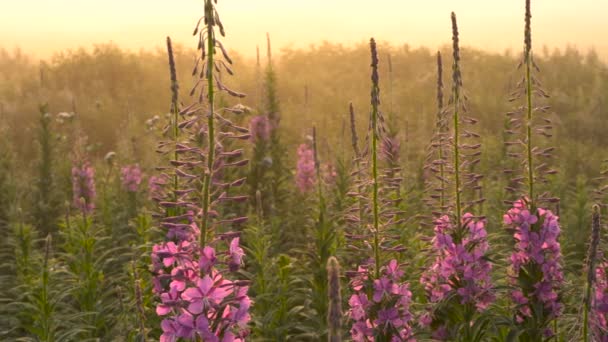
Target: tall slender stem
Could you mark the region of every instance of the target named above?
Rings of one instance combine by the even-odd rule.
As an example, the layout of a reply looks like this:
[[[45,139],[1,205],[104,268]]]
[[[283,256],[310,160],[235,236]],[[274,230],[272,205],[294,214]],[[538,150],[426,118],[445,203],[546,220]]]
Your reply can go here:
[[[379,225],[379,214],[378,191],[378,170],[377,155],[378,133],[378,122],[379,91],[378,60],[375,40],[372,38],[370,41],[370,45],[372,60],[372,74],[371,78],[372,82],[371,97],[371,116],[372,130],[371,134],[372,144],[372,149],[371,153],[372,157],[372,199],[373,217],[374,239],[375,277],[380,278],[380,257],[379,252],[380,248]]]
[[[314,124],[312,128],[313,144],[313,155],[315,166],[315,171],[317,182],[317,187],[319,199],[322,201],[323,196],[322,195],[322,189],[321,178],[320,165],[318,157],[318,149],[317,138],[316,127]]]
[[[201,229],[200,236],[200,249],[205,246],[207,237],[209,205],[210,201],[210,187],[213,176],[213,170],[215,155],[215,138],[214,115],[214,83],[213,74],[214,66],[215,44],[213,6],[212,0],[205,0],[205,19],[207,26],[207,49],[208,53],[207,58],[206,78],[207,82],[208,116],[208,142],[207,171],[204,180],[202,198],[203,203],[202,208]]]
[[[460,58],[459,51],[458,27],[457,26],[456,16],[452,11],[451,18],[452,22],[453,38],[453,101],[454,111],[453,115],[454,133],[454,164],[455,186],[456,225],[461,223],[461,214],[460,163],[459,129],[460,87],[461,77],[459,67],[459,62]]]
[[[526,145],[527,165],[528,191],[531,209],[534,210],[535,197],[534,190],[534,177],[532,133],[532,115],[533,111],[532,106],[532,88],[531,65],[532,61],[531,48],[531,21],[530,0],[526,0],[525,31],[525,43],[524,52],[525,76],[526,98],[527,105],[526,112],[526,120],[525,124],[526,128]]]
[[[443,108],[443,76],[442,59],[441,54],[439,51],[437,54],[437,92],[438,114],[437,118],[438,122],[437,132],[439,141],[438,142],[438,152],[440,163],[439,167],[440,171],[440,180],[441,184],[440,195],[440,209],[443,209],[445,206],[445,172],[443,144],[444,135]]]

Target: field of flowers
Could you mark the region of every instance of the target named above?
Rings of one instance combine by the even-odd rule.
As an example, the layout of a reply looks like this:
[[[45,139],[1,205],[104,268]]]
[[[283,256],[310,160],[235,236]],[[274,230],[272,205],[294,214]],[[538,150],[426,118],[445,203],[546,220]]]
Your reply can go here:
[[[281,108],[284,93],[275,67],[268,38],[267,66],[261,67],[259,52],[255,70],[239,83],[239,58],[231,59],[217,0],[204,0],[203,13],[193,32],[197,45],[194,65],[190,65],[182,49],[166,39],[165,76],[156,80],[170,97],[169,112],[138,119],[129,108],[115,109],[130,113],[120,122],[105,118],[102,100],[84,106],[91,116],[81,117],[79,106],[65,80],[84,70],[86,56],[75,53],[57,57],[53,65],[41,65],[32,85],[14,83],[23,104],[35,97],[40,103],[38,118],[14,115],[3,122],[0,157],[0,341],[412,341],[608,341],[608,261],[604,260],[605,231],[599,217],[605,212],[608,170],[602,168],[604,120],[576,114],[583,106],[599,108],[608,103],[608,72],[605,65],[591,60],[577,70],[598,74],[594,94],[573,76],[559,85],[578,89],[579,98],[551,83],[560,93],[558,108],[571,101],[570,114],[562,117],[541,80],[547,75],[566,75],[567,69],[541,71],[533,50],[531,0],[522,3],[523,49],[506,84],[475,84],[473,89],[506,89],[505,94],[484,94],[489,107],[467,88],[466,69],[483,59],[462,51],[456,14],[451,13],[451,45],[442,51],[414,55],[431,71],[428,82],[412,84],[432,105],[395,100],[406,92],[394,78],[403,62],[382,49],[383,45],[370,38],[362,68],[348,72],[365,76],[366,97],[337,103],[338,110],[317,111],[357,87],[346,80],[338,90],[303,86],[303,100],[287,114]],[[314,68],[316,56],[286,52],[285,61]],[[338,55],[346,61],[346,53],[324,46],[316,54]],[[89,93],[98,93],[104,83],[91,76]],[[155,102],[160,95],[142,82],[141,90]],[[479,112],[499,108],[503,99],[507,114]],[[399,102],[402,112],[422,113],[406,119],[395,109]],[[108,124],[119,139],[108,144]],[[109,98],[129,100],[129,95],[118,91]],[[237,86],[249,87],[254,93],[246,97]],[[334,71],[327,67],[319,78],[332,77]],[[10,93],[0,87],[1,99],[11,99]],[[50,103],[71,111],[52,112]],[[184,67],[193,67],[183,81]],[[4,101],[0,113],[5,118]]]

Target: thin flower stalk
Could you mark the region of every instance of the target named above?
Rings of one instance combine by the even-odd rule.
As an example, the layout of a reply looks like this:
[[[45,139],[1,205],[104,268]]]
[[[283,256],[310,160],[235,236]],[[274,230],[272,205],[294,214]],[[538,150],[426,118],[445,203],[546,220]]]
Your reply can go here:
[[[444,107],[443,78],[443,66],[441,53],[437,51],[437,86],[436,90],[437,100],[437,112],[435,120],[435,126],[433,134],[427,154],[424,167],[425,175],[425,194],[424,203],[429,207],[430,215],[426,214],[420,216],[420,224],[424,226],[434,225],[434,221],[445,213],[448,209],[448,177],[449,171],[448,164],[448,157],[446,153],[450,148],[449,143],[448,120],[447,122],[448,110]]]
[[[540,204],[560,202],[558,198],[550,197],[548,192],[540,193],[538,185],[547,182],[544,176],[557,173],[544,161],[552,156],[553,147],[540,147],[534,134],[551,138],[551,120],[539,115],[548,112],[548,107],[535,105],[534,99],[549,97],[541,88],[533,72],[538,70],[533,58],[531,31],[531,8],[530,0],[525,0],[525,11],[524,49],[523,58],[524,74],[519,87],[512,94],[511,101],[519,101],[523,98],[523,105],[514,111],[507,113],[511,125],[507,133],[515,138],[522,137],[514,141],[506,141],[507,147],[521,149],[509,152],[512,157],[523,158],[523,170],[510,169],[504,171],[514,176],[506,189],[517,196],[510,209],[504,217],[504,221],[508,229],[514,232],[515,250],[511,256],[511,271],[512,283],[515,287],[511,296],[517,312],[514,316],[515,324],[522,330],[521,337],[523,341],[533,341],[551,338],[557,334],[557,319],[562,313],[562,307],[560,291],[563,281],[561,248],[559,242],[560,230],[559,217],[550,210],[543,208]],[[526,191],[521,191],[524,180]],[[538,125],[539,120],[543,121],[543,125]]]
[[[559,199],[551,196],[547,191],[542,191],[541,185],[547,183],[547,175],[557,174],[556,170],[551,168],[549,161],[555,148],[545,145],[539,139],[552,137],[552,121],[548,116],[550,107],[541,103],[550,96],[542,88],[538,78],[539,69],[535,62],[532,47],[531,24],[531,0],[525,0],[525,22],[523,58],[519,66],[524,66],[523,75],[516,88],[510,95],[509,102],[522,103],[517,108],[507,113],[507,128],[505,132],[508,139],[505,143],[507,150],[507,155],[517,159],[517,163],[504,171],[510,178],[506,190],[515,196],[512,200],[505,201],[511,204],[522,197],[521,193],[524,192],[533,212],[536,207],[544,206],[548,203],[557,203]],[[524,165],[523,169],[517,169],[520,163]],[[527,189],[522,192],[521,188]]]
[[[404,273],[396,259],[390,259],[389,263],[383,264],[390,254],[402,251],[403,247],[393,242],[394,238],[384,234],[386,226],[397,223],[394,210],[385,210],[386,203],[380,196],[380,186],[378,158],[380,151],[379,142],[385,130],[381,123],[383,119],[379,107],[379,96],[378,61],[376,43],[372,38],[370,44],[372,74],[371,103],[369,135],[366,141],[371,147],[369,154],[372,163],[363,162],[359,165],[369,165],[369,173],[360,173],[361,183],[358,187],[356,196],[365,204],[364,211],[370,213],[371,218],[361,216],[359,211],[351,211],[358,214],[354,221],[359,222],[362,227],[369,227],[369,231],[351,232],[346,236],[353,242],[352,246],[360,255],[362,251],[370,252],[367,258],[358,262],[357,270],[348,272],[351,288],[353,293],[350,298],[348,315],[352,323],[350,331],[353,341],[415,341],[410,323],[412,318],[409,307],[412,298],[408,283],[403,282]],[[353,143],[356,154],[358,149],[353,135]],[[381,204],[385,213],[379,213]],[[361,158],[368,153],[363,152],[360,156],[355,156]],[[368,180],[363,179],[363,175],[368,175]],[[366,189],[371,196],[365,194]]]
[[[142,171],[138,164],[128,165],[121,168],[121,180],[123,188],[128,192],[132,193],[136,193],[139,189],[139,185],[141,184],[143,175]]]
[[[95,207],[96,192],[95,183],[95,170],[87,160],[80,165],[74,165],[72,168],[72,181],[73,201],[73,205],[81,211],[85,215],[89,215],[94,211]]]
[[[193,74],[198,74],[199,80],[192,90],[192,94],[199,92],[198,103],[178,111],[179,120],[172,123],[178,127],[178,133],[172,135],[173,143],[159,143],[159,153],[180,157],[169,161],[170,166],[157,168],[163,172],[154,184],[160,188],[167,188],[169,175],[174,175],[180,180],[170,185],[178,187],[159,191],[155,197],[164,214],[156,214],[160,219],[160,226],[166,230],[167,241],[153,246],[152,257],[154,275],[154,290],[160,300],[155,312],[163,318],[161,341],[191,340],[218,341],[243,340],[249,333],[247,326],[251,301],[247,295],[248,281],[229,279],[243,264],[244,252],[240,245],[240,234],[230,230],[245,222],[247,218],[231,215],[219,207],[226,203],[241,203],[247,200],[246,196],[233,195],[230,189],[243,185],[246,179],[226,180],[226,169],[244,167],[249,160],[242,159],[243,149],[229,150],[228,139],[249,140],[250,136],[247,129],[236,125],[222,115],[222,111],[233,114],[238,108],[215,109],[215,92],[223,91],[232,96],[241,97],[245,96],[230,89],[223,84],[218,74],[221,68],[231,73],[231,60],[222,44],[215,35],[215,29],[223,36],[224,30],[213,0],[207,0],[205,4],[205,13],[197,25],[194,35],[198,33],[200,58],[197,62]],[[187,135],[186,141],[178,141],[176,136]],[[199,73],[197,69],[201,64],[203,69]]]
[[[301,193],[307,193],[313,190],[314,185],[317,181],[316,172],[316,165],[315,160],[314,151],[309,145],[304,143],[300,145],[297,150],[298,158],[296,172],[296,185]]]
[[[475,334],[475,322],[494,300],[495,296],[490,275],[492,263],[488,261],[486,256],[489,250],[484,219],[463,210],[484,199],[465,201],[461,181],[466,180],[467,187],[479,187],[477,181],[482,177],[473,173],[472,169],[478,160],[479,152],[464,154],[463,150],[477,150],[480,144],[467,144],[464,139],[478,138],[477,134],[463,128],[463,123],[475,124],[475,120],[460,114],[465,111],[460,64],[459,38],[456,17],[452,12],[453,63],[451,107],[452,121],[452,142],[442,147],[444,136],[448,131],[447,122],[444,122],[441,75],[438,80],[438,99],[439,111],[436,130],[439,134],[434,143],[440,152],[439,159],[433,164],[444,167],[439,170],[442,184],[439,190],[442,204],[434,214],[435,235],[432,241],[431,256],[434,256],[434,262],[423,274],[420,280],[425,289],[429,301],[431,305],[421,319],[421,326],[430,327],[434,339],[442,340],[471,340]],[[450,203],[443,195],[447,186],[446,169],[451,170],[454,194]],[[448,147],[452,149],[451,169],[443,158],[443,153]],[[441,60],[438,56],[439,74],[441,74]],[[453,212],[447,212],[447,208],[452,208]]]

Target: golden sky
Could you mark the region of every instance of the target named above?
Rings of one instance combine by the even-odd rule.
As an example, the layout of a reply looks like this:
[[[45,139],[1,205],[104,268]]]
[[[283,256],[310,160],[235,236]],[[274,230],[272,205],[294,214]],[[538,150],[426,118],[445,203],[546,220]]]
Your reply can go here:
[[[303,47],[325,40],[347,44],[362,42],[373,36],[380,41],[387,41],[397,44],[407,43],[415,47],[423,44],[433,49],[450,41],[450,12],[455,11],[459,20],[462,44],[495,51],[502,51],[508,48],[519,50],[522,44],[524,0],[270,0],[219,0],[218,7],[228,34],[225,45],[247,55],[253,55],[257,44],[264,45],[266,32],[270,32],[274,47],[290,46]],[[11,49],[18,46],[24,51],[37,57],[46,58],[56,51],[112,41],[120,46],[137,50],[141,48],[150,49],[164,44],[164,37],[169,34],[174,40],[194,47],[195,42],[190,36],[194,23],[202,12],[202,0],[0,0],[0,11],[3,15],[0,21],[0,47]],[[545,44],[551,48],[572,45],[585,50],[593,47],[608,61],[608,0],[533,0],[533,39],[537,50]]]

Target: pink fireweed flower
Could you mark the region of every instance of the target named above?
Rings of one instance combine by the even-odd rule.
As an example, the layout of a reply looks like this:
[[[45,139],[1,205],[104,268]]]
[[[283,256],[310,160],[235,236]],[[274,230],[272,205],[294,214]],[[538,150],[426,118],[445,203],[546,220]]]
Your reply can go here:
[[[169,341],[175,341],[179,338],[187,340],[196,340],[197,336],[206,341],[242,341],[244,336],[248,335],[247,324],[250,319],[249,310],[252,302],[247,295],[248,287],[240,285],[224,278],[215,266],[230,264],[233,259],[229,252],[223,253],[219,256],[215,256],[215,249],[209,246],[204,247],[198,262],[196,261],[197,249],[193,248],[191,242],[183,241],[177,244],[171,241],[166,243],[153,246],[153,252],[152,256],[154,269],[156,276],[154,280],[154,290],[159,296],[161,301],[157,306],[156,311],[159,316],[169,317],[162,322],[163,333],[162,340]],[[233,254],[239,254],[238,245],[233,244]],[[206,268],[200,268],[198,263],[207,263]]]
[[[162,316],[169,314],[175,306],[176,307],[180,302],[180,297],[177,288],[172,287],[170,291],[160,294],[161,303],[157,305],[156,310],[157,315]]]
[[[263,115],[259,115],[251,118],[250,127],[251,141],[255,143],[259,141],[267,141],[270,137],[271,132],[272,128],[267,116]]]
[[[513,285],[521,286],[523,283],[517,279],[524,276],[529,284],[513,291],[511,295],[513,301],[517,306],[516,321],[523,322],[532,317],[535,310],[539,305],[545,311],[542,313],[543,321],[539,323],[546,326],[552,320],[561,315],[562,305],[559,301],[558,292],[564,281],[561,263],[561,248],[558,240],[560,233],[558,217],[548,210],[538,208],[535,213],[531,213],[525,201],[521,200],[515,202],[513,206],[504,217],[505,224],[514,231],[515,247],[510,259],[512,280]],[[546,333],[552,333],[549,328]]]
[[[353,341],[371,342],[378,336],[385,336],[391,341],[415,341],[410,324],[412,316],[409,310],[412,295],[408,283],[399,283],[402,273],[398,268],[397,260],[392,260],[387,266],[382,268],[382,278],[371,281],[372,276],[366,268],[359,268],[351,282],[351,287],[354,292],[348,301],[349,307],[348,316],[353,322],[350,330]],[[371,302],[366,293],[374,293]]]
[[[385,296],[389,296],[393,294],[397,291],[397,286],[392,280],[384,276],[379,279],[374,280],[374,289],[373,298],[374,302],[380,302]]]
[[[350,315],[353,320],[358,321],[364,320],[367,316],[366,309],[369,305],[369,301],[365,293],[357,293],[352,295],[348,302],[350,307]]]
[[[227,306],[226,311],[227,309],[227,315],[237,324],[244,329],[251,319],[249,312],[251,305],[251,301],[249,297],[246,296],[239,301],[239,306],[240,307],[236,308],[232,306]]]
[[[226,285],[229,285],[229,281],[225,280],[220,275],[219,279],[212,279],[209,275],[205,275],[203,278],[198,280],[196,286],[185,290],[182,294],[182,298],[188,302],[189,302],[188,310],[194,314],[199,314],[208,309],[218,307],[221,302],[225,298],[231,293],[231,289]]]
[[[239,269],[242,263],[242,259],[244,255],[244,253],[243,249],[239,246],[240,239],[241,238],[237,237],[233,239],[232,239],[230,243],[229,252],[230,258],[229,265],[229,269],[234,272],[235,271]]]
[[[158,260],[162,260],[163,265],[166,267],[170,267],[176,262],[181,265],[189,261],[190,250],[189,252],[190,245],[187,241],[183,241],[177,244],[171,241],[170,241],[163,245],[157,245],[153,247],[154,253]]]
[[[399,267],[398,261],[394,259],[389,262],[389,263],[386,268],[386,273],[391,279],[396,280],[400,279],[404,274],[404,273]]]
[[[96,197],[95,180],[94,181],[95,171],[89,162],[85,162],[80,166],[72,166],[73,205],[87,215],[88,214],[92,213],[95,208],[95,204],[94,202]]]
[[[142,180],[142,172],[138,164],[130,165],[121,168],[121,179],[122,185],[125,190],[129,192],[137,192],[140,184]]]
[[[208,274],[215,265],[217,261],[217,258],[215,254],[215,250],[211,247],[208,246],[204,247],[200,257],[199,266],[202,271]]]
[[[457,300],[452,305],[471,305],[479,312],[483,311],[495,300],[490,274],[493,265],[485,258],[489,248],[484,221],[474,219],[471,214],[467,213],[462,216],[462,224],[458,227],[453,225],[448,216],[441,216],[435,223],[435,235],[432,241],[435,254],[435,261],[423,274],[420,280],[425,289],[430,303],[437,304],[447,300]],[[421,322],[424,326],[434,326],[433,335],[435,339],[448,339],[446,323],[447,318],[441,316],[431,311]]]
[[[149,182],[149,195],[158,205],[155,215],[158,219],[158,226],[165,232],[165,241],[152,247],[153,286],[158,300],[157,313],[163,317],[161,341],[191,341],[222,342],[243,341],[249,332],[246,324],[250,318],[248,313],[251,303],[247,294],[248,281],[235,279],[231,271],[241,265],[244,253],[239,244],[238,233],[228,232],[223,227],[244,222],[246,217],[235,217],[234,207],[227,203],[244,203],[248,197],[236,194],[234,188],[245,183],[246,179],[230,180],[230,176],[239,174],[233,169],[243,167],[249,162],[243,156],[243,150],[232,143],[232,139],[247,140],[251,137],[247,129],[235,125],[219,115],[219,110],[201,111],[194,109],[194,103],[184,116],[173,111],[167,131],[171,132],[158,145],[157,151],[165,162],[156,168],[160,172],[160,179],[151,178]],[[123,184],[128,191],[137,191],[141,181],[141,172],[138,167],[123,168]],[[212,43],[213,33],[218,27],[218,14],[215,8],[216,2],[205,2],[212,8],[203,15],[207,23],[205,41]],[[269,133],[263,119],[255,119],[257,131],[252,139],[266,139]],[[171,42],[168,38],[167,45],[171,75],[175,73]],[[212,50],[208,55],[204,54],[196,61],[204,63],[214,61],[214,54]],[[177,109],[177,88],[173,82],[173,109]],[[225,91],[233,96],[237,94],[219,85],[214,91]],[[243,113],[242,106],[236,105],[230,111]],[[207,76],[220,77],[212,68]]]
[[[435,263],[421,276],[421,282],[424,286],[431,302],[438,303],[454,293],[458,294],[461,304],[474,304],[480,312],[488,307],[494,298],[490,276],[492,265],[485,257],[489,248],[484,221],[477,221],[472,219],[472,215],[467,213],[463,215],[462,221],[464,234],[457,243],[452,236],[456,231],[448,216],[442,216],[436,222],[433,244],[436,254]]]
[[[312,190],[314,185],[316,176],[315,171],[315,166],[314,153],[312,149],[306,144],[301,144],[297,149],[298,159],[296,173],[296,184],[301,193],[306,193]]]
[[[171,280],[169,284],[169,289],[175,289],[181,292],[185,290],[186,286],[190,283],[195,283],[198,278],[198,273],[194,270],[195,264],[191,264],[191,266],[180,266],[176,267],[171,270]]]
[[[176,342],[178,338],[178,332],[181,328],[180,324],[176,320],[172,319],[164,319],[161,323],[162,334],[160,337],[160,342]]]

